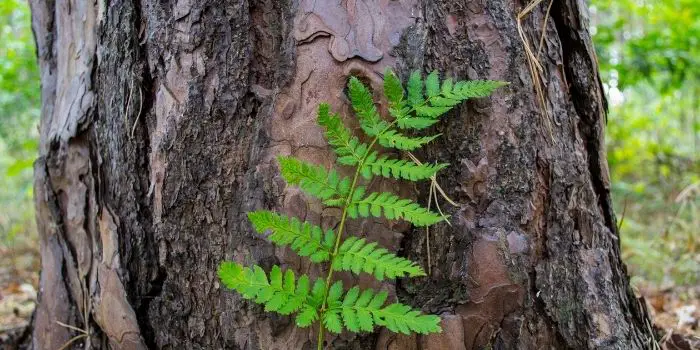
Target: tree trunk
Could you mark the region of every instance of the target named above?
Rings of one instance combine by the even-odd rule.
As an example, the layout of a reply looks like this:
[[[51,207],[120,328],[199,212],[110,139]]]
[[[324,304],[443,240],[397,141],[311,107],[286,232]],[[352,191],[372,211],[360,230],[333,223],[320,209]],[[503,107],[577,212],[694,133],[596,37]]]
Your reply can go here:
[[[603,143],[605,104],[583,3],[573,0],[544,1],[518,16],[526,4],[509,0],[285,1],[30,0],[42,74],[41,151],[35,166],[35,196],[42,257],[41,290],[30,341],[34,349],[57,349],[79,335],[72,347],[134,349],[314,349],[313,330],[296,328],[290,318],[268,313],[221,286],[215,272],[222,259],[269,266],[277,263],[314,274],[321,272],[288,250],[276,248],[253,231],[244,214],[254,209],[271,208],[331,226],[340,214],[312,202],[282,182],[274,157],[288,154],[330,166],[333,160],[315,120],[315,109],[322,100],[349,116],[344,87],[349,75],[359,75],[379,90],[382,70],[391,65],[405,78],[412,69],[438,70],[446,77],[507,80],[512,84],[490,98],[468,102],[447,116],[436,130],[444,135],[417,157],[452,164],[437,180],[458,206],[442,205],[452,223],[435,225],[429,233],[398,223],[366,221],[352,227],[428,267],[429,248],[431,276],[383,284],[401,300],[442,317],[444,333],[430,336],[396,336],[386,332],[330,337],[328,349],[643,349],[653,340],[646,313],[631,291],[620,253]],[[404,194],[427,204],[428,185],[400,188]],[[386,180],[372,184],[377,188],[397,185]],[[356,278],[356,283],[371,285],[370,279]]]

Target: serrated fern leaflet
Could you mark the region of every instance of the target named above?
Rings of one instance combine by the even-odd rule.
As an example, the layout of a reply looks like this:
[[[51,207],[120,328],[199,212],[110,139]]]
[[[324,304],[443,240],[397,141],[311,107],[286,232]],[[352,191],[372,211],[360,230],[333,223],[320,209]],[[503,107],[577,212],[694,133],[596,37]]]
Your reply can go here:
[[[347,271],[351,271],[355,274],[359,274],[362,272],[372,275],[379,280],[387,278],[391,279],[404,276],[413,277],[423,276],[426,274],[421,267],[414,262],[391,253],[387,249],[380,247],[374,242],[367,242],[364,238],[350,237],[340,245],[338,256],[334,260],[333,268],[337,270]]]
[[[324,205],[341,208],[340,222],[335,227],[325,228],[291,217],[264,210],[249,212],[248,216],[255,231],[277,245],[289,247],[300,256],[309,258],[313,263],[329,262],[325,278],[320,278],[311,283],[311,278],[305,274],[298,276],[291,270],[273,266],[268,275],[260,266],[245,267],[235,262],[224,262],[219,266],[218,275],[225,286],[239,292],[243,298],[264,305],[265,311],[287,315],[296,314],[296,326],[309,327],[316,322],[320,324],[317,342],[318,349],[322,349],[325,330],[338,334],[345,329],[354,332],[371,332],[378,326],[403,334],[440,332],[440,317],[433,315],[426,315],[408,305],[387,301],[387,291],[361,290],[356,285],[345,291],[340,281],[333,282],[334,271],[346,271],[356,274],[369,274],[378,280],[425,276],[424,270],[415,262],[397,255],[374,242],[355,236],[342,239],[347,220],[362,217],[381,217],[391,220],[405,220],[417,226],[428,226],[444,220],[443,216],[433,212],[413,201],[388,192],[370,192],[367,185],[373,176],[413,181],[434,178],[447,164],[424,164],[382,154],[378,146],[403,151],[415,150],[434,140],[440,135],[416,136],[415,131],[429,128],[439,121],[439,117],[466,99],[487,96],[506,83],[495,81],[441,81],[437,72],[431,72],[424,80],[419,71],[411,73],[405,89],[397,75],[388,69],[384,74],[383,91],[387,100],[388,116],[383,117],[374,102],[371,90],[355,77],[348,79],[348,96],[360,127],[369,140],[364,141],[345,126],[340,115],[332,113],[329,104],[319,104],[318,121],[340,165],[355,169],[354,177],[344,177],[336,170],[305,162],[290,156],[278,156],[281,175],[289,185],[297,186],[306,193],[319,199]]]
[[[251,299],[258,303],[265,305],[265,311],[274,311],[284,315],[288,315],[308,306],[313,306],[309,301],[310,284],[308,276],[302,275],[297,282],[293,271],[288,270],[283,274],[279,266],[273,266],[269,278],[262,268],[256,265],[250,268],[231,262],[225,262],[220,265],[218,274],[223,283],[229,288],[237,290],[245,299]]]
[[[267,237],[273,242],[281,246],[288,245],[301,256],[309,257],[311,261],[318,263],[329,260],[332,253],[333,246],[335,239],[335,233],[331,230],[323,231],[320,227],[301,221],[294,217],[291,218],[268,211],[257,211],[248,213],[248,217],[257,232],[264,233],[269,231],[273,232]]]
[[[360,142],[357,137],[352,136],[350,131],[343,124],[339,115],[336,114],[330,115],[328,104],[323,103],[319,106],[318,115],[318,122],[325,130],[326,137],[329,143],[333,148],[338,157],[338,162],[343,165],[353,166],[361,162],[366,155],[369,147],[365,144]]]
[[[434,175],[440,170],[446,167],[448,164],[425,164],[419,165],[406,160],[392,159],[385,156],[379,156],[374,151],[364,162],[361,172],[362,176],[369,180],[373,174],[374,175],[390,178],[403,179],[413,181],[424,180]]]
[[[293,157],[287,157],[279,156],[278,160],[280,164],[281,174],[289,184],[298,185],[301,189],[310,194],[323,200],[327,200],[335,198],[346,198],[350,192],[351,184],[349,178],[343,178],[334,170],[328,171],[323,167],[303,162]]]
[[[398,196],[388,192],[374,192],[363,198],[358,200],[352,200],[348,206],[348,212],[351,218],[356,218],[357,216],[366,217],[372,216],[377,217],[383,216],[390,220],[397,219],[403,219],[412,223],[417,226],[426,226],[434,224],[445,219],[440,215],[431,211],[408,199],[403,199]]]
[[[408,306],[400,303],[395,303],[384,306],[388,294],[384,291],[377,293],[371,289],[360,290],[357,286],[351,288],[343,297],[342,290],[342,282],[338,281],[332,285],[328,294],[328,307],[323,316],[323,323],[332,333],[340,333],[344,327],[353,332],[371,332],[375,326],[383,326],[394,332],[408,334],[414,333],[425,334],[441,331],[439,317],[434,315],[424,315]]]

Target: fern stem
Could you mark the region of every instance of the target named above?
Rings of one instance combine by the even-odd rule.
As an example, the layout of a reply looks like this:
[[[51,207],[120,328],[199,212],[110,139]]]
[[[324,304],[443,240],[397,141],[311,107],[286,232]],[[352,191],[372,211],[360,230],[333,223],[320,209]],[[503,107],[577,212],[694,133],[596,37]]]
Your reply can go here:
[[[393,127],[398,122],[397,118],[385,127],[385,129],[378,133],[369,145],[365,154],[360,162],[358,162],[357,166],[349,192],[344,205],[333,251],[331,255],[329,270],[325,282],[325,292],[320,314],[323,315],[327,307],[328,293],[331,283],[334,271],[333,266],[337,256],[347,216],[348,206],[349,208],[357,183],[358,179],[365,162],[369,156],[373,147],[382,135]],[[317,339],[318,344],[317,347],[318,350],[323,350],[323,343],[325,328],[323,322],[323,318],[319,322],[319,331]],[[421,105],[425,105],[431,98],[427,98]],[[416,106],[412,106],[409,113],[415,110]]]
[[[367,149],[362,159],[358,164],[353,179],[343,210],[340,223],[339,224],[334,247],[331,257],[329,270],[325,282],[325,290],[323,303],[321,309],[321,314],[322,316],[327,306],[328,293],[334,272],[333,266],[337,256],[347,216],[347,211],[352,199],[362,167],[369,156],[373,147],[380,137],[394,125],[397,121],[393,121],[372,140]],[[318,343],[317,350],[323,350],[323,340],[325,328],[323,324],[323,320],[320,320],[320,325],[318,337]]]
[[[339,224],[333,251],[331,255],[329,270],[325,282],[325,290],[323,303],[321,309],[321,316],[327,307],[328,291],[331,283],[334,270],[333,268],[336,256],[337,257],[341,239],[343,232],[347,215],[347,211],[354,193],[362,167],[369,154],[372,147],[379,137],[377,137],[372,142],[368,148],[364,157],[358,165],[347,197],[344,205],[340,223]],[[323,350],[323,345],[324,327],[323,320],[320,320],[320,327],[318,337],[318,350]]]

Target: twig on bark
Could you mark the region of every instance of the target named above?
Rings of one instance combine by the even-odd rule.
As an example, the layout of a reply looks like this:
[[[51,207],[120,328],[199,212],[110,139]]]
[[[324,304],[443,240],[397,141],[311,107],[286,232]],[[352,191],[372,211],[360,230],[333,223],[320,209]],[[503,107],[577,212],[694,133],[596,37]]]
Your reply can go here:
[[[543,44],[546,29],[546,25],[549,15],[550,9],[554,1],[551,0],[547,9],[542,29],[539,46],[537,50],[537,56],[533,52],[530,43],[526,36],[522,26],[522,20],[537,6],[544,0],[534,0],[517,14],[517,29],[525,50],[525,54],[531,76],[542,114],[548,129],[551,141],[555,143],[553,132],[542,85],[543,78],[542,77],[543,69],[539,61],[539,57]]]

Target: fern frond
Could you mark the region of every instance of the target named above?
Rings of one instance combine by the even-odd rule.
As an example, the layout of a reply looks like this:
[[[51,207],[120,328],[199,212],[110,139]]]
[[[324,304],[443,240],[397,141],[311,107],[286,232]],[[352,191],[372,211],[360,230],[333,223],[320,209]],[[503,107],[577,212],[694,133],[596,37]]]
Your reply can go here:
[[[353,109],[359,118],[360,126],[367,135],[372,136],[376,136],[386,129],[388,124],[384,121],[381,118],[374,103],[371,92],[355,77],[351,77],[348,85],[351,104]]]
[[[411,151],[419,148],[437,138],[440,134],[422,137],[409,137],[402,134],[395,130],[388,130],[378,135],[378,141],[382,146],[402,150]]]
[[[245,298],[265,306],[265,311],[273,311],[285,315],[293,313],[303,308],[314,307],[308,302],[310,287],[308,275],[302,275],[297,281],[292,270],[288,270],[283,273],[279,266],[273,266],[269,278],[262,268],[256,265],[248,268],[234,262],[224,262],[219,266],[218,273],[219,277],[226,287],[238,291]]]
[[[327,230],[325,233],[320,227],[301,221],[295,217],[289,217],[277,214],[273,212],[261,210],[248,213],[248,217],[252,223],[256,231],[262,234],[268,231],[272,232],[267,238],[271,241],[281,246],[288,245],[300,256],[307,257],[313,262],[321,262],[328,261],[333,251],[335,236],[333,230]]]
[[[447,218],[412,201],[387,192],[368,193],[365,181],[358,181],[360,173],[367,181],[374,176],[417,181],[434,177],[447,164],[424,164],[386,157],[371,149],[375,144],[411,152],[439,136],[410,136],[399,131],[406,129],[420,130],[433,126],[442,115],[466,99],[487,96],[506,83],[495,81],[441,81],[437,70],[423,78],[419,70],[412,72],[405,88],[395,73],[389,69],[385,71],[383,87],[392,121],[383,120],[373,100],[371,89],[355,77],[350,78],[347,89],[350,101],[362,129],[372,139],[371,143],[362,143],[325,102],[319,105],[317,121],[337,156],[337,163],[354,167],[356,171],[352,181],[332,169],[304,162],[293,157],[278,157],[281,173],[288,184],[297,186],[307,193],[320,199],[325,206],[342,207],[343,217],[336,232],[343,232],[346,228],[346,218],[369,217],[385,217],[390,220],[403,219],[417,226],[432,225]],[[219,266],[218,274],[224,285],[237,291],[245,298],[264,305],[266,311],[274,311],[284,315],[296,313],[296,325],[305,328],[319,321],[318,350],[324,346],[323,337],[325,330],[338,334],[345,329],[355,332],[372,332],[376,326],[383,326],[394,332],[423,334],[441,331],[439,316],[428,315],[401,303],[385,304],[388,294],[370,289],[362,290],[356,286],[346,292],[340,280],[331,285],[334,271],[348,271],[356,274],[367,273],[379,280],[408,277],[425,276],[423,269],[417,264],[363,238],[350,237],[343,240],[333,231],[287,216],[268,211],[256,211],[248,214],[255,230],[264,235],[272,242],[282,246],[288,245],[301,256],[307,257],[314,263],[330,261],[326,277],[311,284],[308,276],[302,275],[297,279],[293,271],[274,266],[268,274],[259,266],[246,267],[234,262],[224,262]]]
[[[338,157],[337,160],[339,164],[351,166],[358,164],[363,159],[369,147],[364,143],[360,142],[357,137],[352,136],[351,131],[345,127],[339,115],[337,114],[330,114],[330,108],[328,104],[323,103],[319,105],[318,116],[318,124],[322,126],[325,130],[325,135],[329,143],[333,148]]]
[[[282,175],[288,184],[296,185],[306,192],[314,196],[319,198],[329,205],[327,202],[333,203],[332,199],[346,198],[350,191],[351,181],[347,178],[341,178],[337,171],[333,170],[328,171],[324,167],[303,162],[293,157],[278,156],[278,160],[280,165]]]
[[[440,317],[433,315],[426,315],[406,305],[395,303],[382,307],[387,299],[388,293],[384,291],[377,293],[371,289],[361,290],[356,286],[349,290],[341,300],[341,295],[335,294],[332,299],[329,294],[328,301],[328,309],[323,312],[324,324],[331,332],[340,333],[343,325],[352,332],[372,332],[375,326],[384,326],[394,332],[408,334],[412,332],[423,334],[441,332]],[[338,281],[330,289],[336,288],[342,290],[342,282]]]
[[[424,164],[420,165],[406,160],[392,159],[385,156],[378,157],[377,153],[373,151],[367,158],[363,164],[363,168],[361,169],[361,173],[366,179],[370,179],[372,174],[389,178],[404,179],[412,181],[417,181],[427,179],[434,175],[440,170],[446,167],[448,164]]]
[[[347,271],[351,271],[355,274],[362,272],[373,275],[380,281],[385,278],[392,279],[399,277],[409,276],[410,277],[425,276],[425,273],[421,267],[414,262],[391,253],[386,249],[378,246],[376,242],[367,242],[364,238],[350,237],[341,244],[338,254],[334,260],[333,269]]]
[[[367,217],[371,215],[375,217],[379,217],[383,216],[390,220],[397,219],[402,219],[410,222],[417,226],[428,226],[444,220],[442,216],[427,209],[408,199],[403,199],[389,192],[373,192],[366,197],[361,199],[357,199],[355,193],[348,207],[348,214],[352,219],[358,216]],[[360,189],[360,186],[356,191]]]

